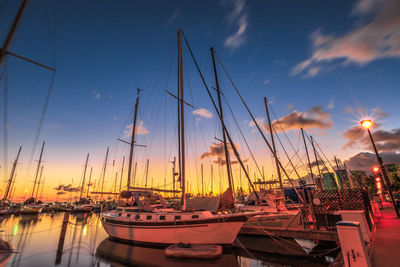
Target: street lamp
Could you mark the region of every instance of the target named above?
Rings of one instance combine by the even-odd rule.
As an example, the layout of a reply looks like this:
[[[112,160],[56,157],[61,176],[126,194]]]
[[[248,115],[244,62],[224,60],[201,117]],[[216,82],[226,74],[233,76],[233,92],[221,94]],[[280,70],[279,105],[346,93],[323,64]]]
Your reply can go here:
[[[400,217],[400,214],[395,201],[390,184],[389,178],[387,172],[387,171],[380,156],[378,152],[374,141],[371,133],[370,128],[373,124],[374,123],[370,120],[364,120],[360,122],[360,123],[363,128],[367,129],[368,133],[374,149],[377,159],[379,166],[383,176],[384,180],[386,183],[389,193],[392,202],[396,213],[397,217]]]

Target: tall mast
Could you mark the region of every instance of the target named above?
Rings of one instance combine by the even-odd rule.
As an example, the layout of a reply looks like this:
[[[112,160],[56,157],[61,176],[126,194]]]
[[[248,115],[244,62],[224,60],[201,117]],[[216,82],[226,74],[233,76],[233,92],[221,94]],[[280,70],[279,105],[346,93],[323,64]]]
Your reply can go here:
[[[87,198],[89,198],[89,194],[91,182],[92,173],[93,169],[93,167],[91,167],[89,178],[89,181],[87,187]]]
[[[314,155],[316,162],[317,167],[320,178],[320,180],[320,182],[322,178],[323,180],[323,178],[319,164],[319,159],[318,161],[317,153],[315,148],[313,136],[310,136],[311,144],[313,149]],[[322,187],[322,181],[320,184],[320,187]],[[323,189],[321,188],[320,188],[321,190]]]
[[[124,168],[125,156],[123,156],[122,166],[121,170],[120,183],[119,190],[121,193],[122,187],[122,183]],[[128,188],[127,190],[129,190]]]
[[[42,162],[42,158],[45,142],[43,141],[41,150],[39,159],[37,168],[35,178],[34,184],[31,197],[35,196],[34,195],[35,190],[38,176],[40,168]]]
[[[175,171],[176,165],[176,157],[174,157],[174,160],[172,162],[173,165],[172,170],[172,176],[173,192],[173,196],[175,199],[175,179],[176,169]]]
[[[133,157],[133,153],[135,141],[135,135],[136,127],[137,115],[139,100],[139,96],[140,90],[138,87],[137,92],[137,96],[135,106],[134,116],[132,128],[132,133],[130,146],[130,150],[128,166],[128,174],[127,185],[127,189],[129,192],[131,181],[132,163]]]
[[[0,51],[0,69],[3,63],[6,56],[9,48],[17,30],[22,18],[22,16],[26,8],[29,1],[30,0],[24,0],[21,4],[17,14],[6,38]]]
[[[266,97],[264,97],[264,100],[266,111],[268,122],[271,138],[272,147],[276,165],[277,173],[279,181],[280,188],[283,193],[283,187],[281,173],[277,157],[277,153],[274,139],[273,128],[271,123],[269,111],[268,106],[268,102]]]
[[[301,128],[301,131],[302,135],[305,148],[306,153],[309,166],[310,170],[310,172],[313,184],[315,185],[314,176],[312,169],[312,168],[309,155],[307,146],[305,138],[305,136],[303,128]]]
[[[180,141],[180,171],[182,190],[182,210],[186,210],[186,192],[185,165],[185,152],[184,119],[184,98],[183,75],[183,68],[182,45],[182,31],[181,28],[178,32],[178,59],[179,81],[179,91],[178,100],[180,104],[179,108],[180,110],[180,133],[178,134]]]
[[[7,185],[3,199],[3,200],[7,200],[10,193],[14,178],[16,169],[18,162],[18,161],[22,147],[21,145],[18,151],[17,156],[13,164],[13,166],[10,175],[9,181],[8,181]]]
[[[204,184],[203,169],[203,164],[201,164],[201,182],[202,196],[204,196]]]
[[[106,155],[103,168],[102,179],[101,191],[100,196],[100,201],[102,198],[103,191],[105,178],[106,173],[107,161],[108,161],[109,147],[107,147]]]
[[[137,170],[137,160],[135,163],[133,174],[133,185],[135,188],[136,184]],[[128,188],[127,190],[129,190]]]
[[[45,176],[43,179],[41,191],[40,195],[40,199],[42,199],[44,186],[45,182]]]
[[[213,195],[213,166],[211,163],[211,195]]]
[[[83,192],[84,190],[85,180],[87,168],[89,156],[89,154],[88,152],[86,159],[85,165],[84,168],[84,172],[82,180],[81,190],[79,199],[81,200],[82,198]]]
[[[223,112],[222,107],[221,94],[219,84],[217,71],[215,62],[214,49],[212,46],[210,49],[212,59],[216,88],[218,100],[219,110],[221,123],[224,124]],[[227,144],[226,139],[226,134],[223,126],[222,129],[222,133],[224,148],[225,157],[225,161],[227,169],[228,184],[232,191],[232,196],[234,193],[233,182],[231,174],[231,169],[229,153]]]
[[[147,188],[148,183],[148,179],[149,165],[149,159],[147,159],[146,164],[145,179],[145,188]]]
[[[38,199],[38,197],[40,189],[41,182],[43,171],[44,165],[41,165],[39,178],[38,185],[36,192],[36,194],[35,198]]]

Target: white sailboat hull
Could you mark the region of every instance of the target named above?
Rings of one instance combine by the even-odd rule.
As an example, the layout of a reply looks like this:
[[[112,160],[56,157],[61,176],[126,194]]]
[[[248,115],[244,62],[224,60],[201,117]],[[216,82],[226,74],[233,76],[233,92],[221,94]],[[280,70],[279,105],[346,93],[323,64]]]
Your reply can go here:
[[[248,219],[244,215],[234,217],[210,218],[193,221],[182,222],[178,224],[148,223],[149,224],[131,222],[118,220],[117,218],[111,218],[104,214],[102,215],[102,224],[105,230],[110,237],[127,242],[140,243],[146,243],[163,245],[180,243],[201,244],[215,244],[232,245],[243,224]]]
[[[33,207],[27,206],[23,206],[22,208],[21,206],[20,213],[23,214],[38,214],[42,212],[42,207],[38,206],[39,207],[31,206]]]

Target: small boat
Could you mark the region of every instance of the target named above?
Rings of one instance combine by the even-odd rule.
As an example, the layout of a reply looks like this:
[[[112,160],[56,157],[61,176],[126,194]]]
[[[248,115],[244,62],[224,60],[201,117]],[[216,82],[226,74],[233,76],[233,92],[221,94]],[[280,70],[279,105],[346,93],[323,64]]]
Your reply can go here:
[[[31,205],[23,205],[20,210],[20,213],[23,214],[40,214],[42,211],[42,206],[38,204],[33,204]]]
[[[71,211],[72,212],[91,212],[93,207],[93,205],[91,204],[78,204],[74,205]]]
[[[169,257],[178,258],[186,258],[209,259],[213,259],[219,257],[222,253],[222,246],[218,245],[207,245],[201,244],[197,245],[183,244],[175,244],[170,246],[165,249],[165,255]]]

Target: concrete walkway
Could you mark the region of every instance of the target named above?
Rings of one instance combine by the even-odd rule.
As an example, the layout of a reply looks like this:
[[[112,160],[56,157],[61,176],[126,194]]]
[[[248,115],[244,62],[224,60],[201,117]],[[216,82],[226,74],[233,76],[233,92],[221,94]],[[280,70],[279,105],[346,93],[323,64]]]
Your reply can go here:
[[[372,245],[371,260],[373,267],[390,266],[400,266],[400,219],[396,217],[396,215],[393,209],[388,207],[381,210],[382,217],[377,221],[376,228],[375,239]]]

